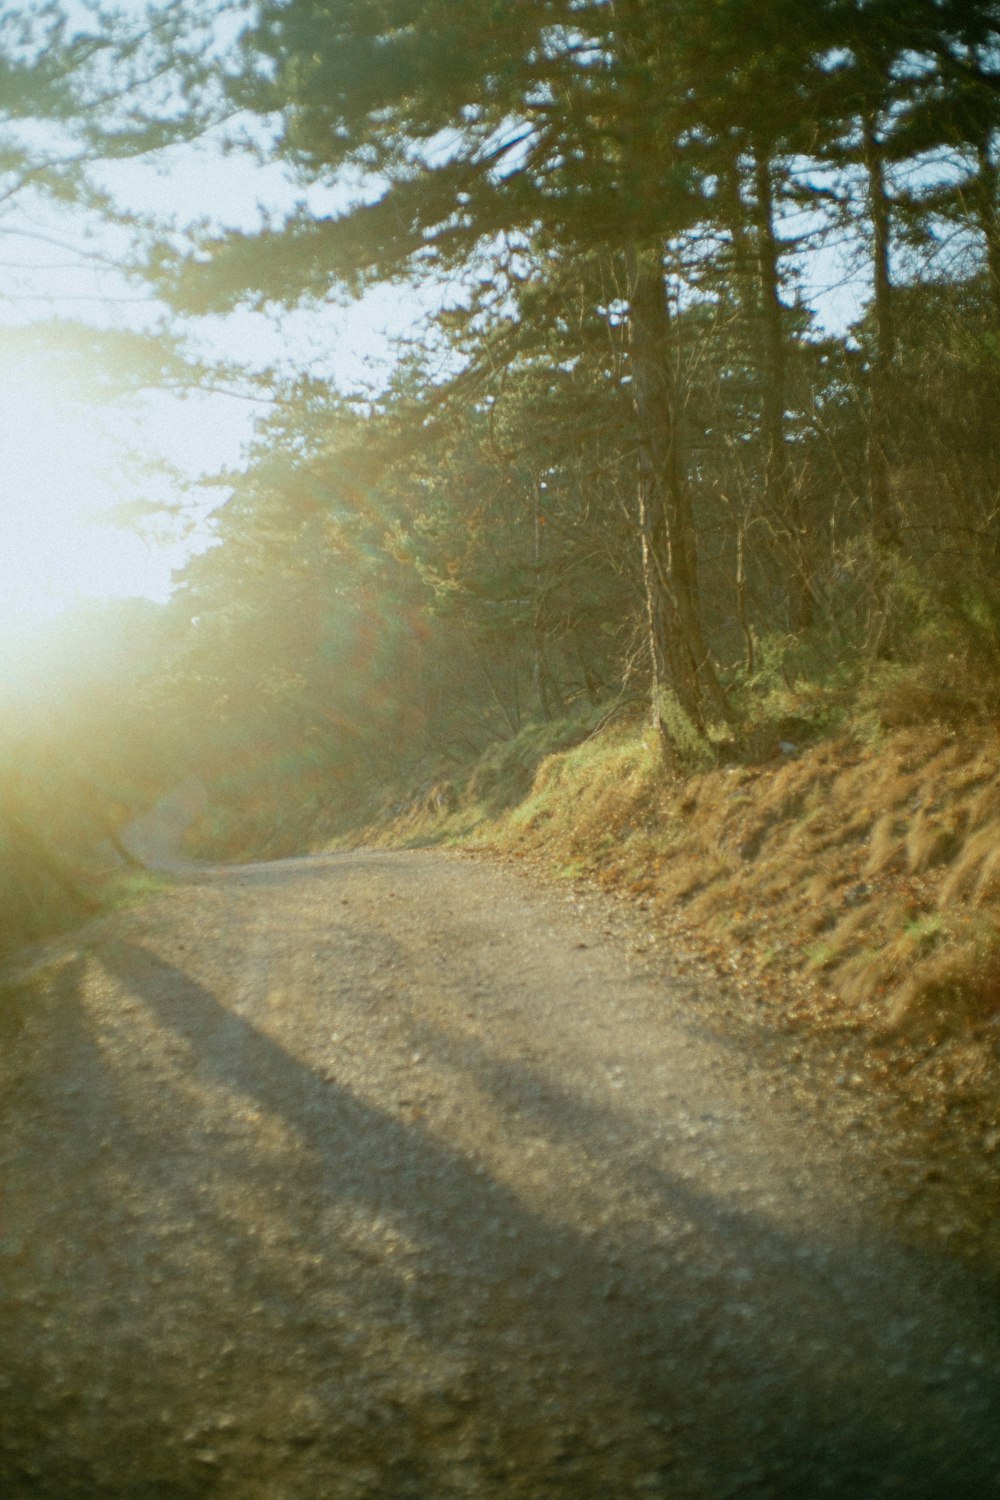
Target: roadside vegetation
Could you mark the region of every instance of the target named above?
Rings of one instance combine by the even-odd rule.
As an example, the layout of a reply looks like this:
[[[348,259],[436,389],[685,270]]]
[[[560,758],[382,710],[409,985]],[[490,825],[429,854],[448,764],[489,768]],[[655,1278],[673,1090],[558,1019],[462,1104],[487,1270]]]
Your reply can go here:
[[[998,909],[1000,802],[995,771],[995,735],[934,727],[888,731],[876,740],[849,731],[782,753],[678,776],[664,774],[650,729],[633,726],[607,728],[574,748],[542,759],[528,795],[514,793],[505,812],[477,797],[475,772],[447,812],[432,792],[363,831],[364,840],[410,843],[446,841],[483,847],[541,866],[560,879],[581,880],[622,894],[731,976],[735,968],[773,989],[776,1008],[869,1031],[876,1041],[894,1035],[928,1039],[975,1035],[986,1045],[1000,1041],[1000,913]]]
[[[121,838],[122,828],[184,772],[185,740],[171,732],[158,699],[170,665],[163,610],[147,601],[135,600],[97,606],[82,604],[20,656],[18,671],[0,682],[0,955],[89,919],[100,911],[132,900],[156,882],[140,865]]]

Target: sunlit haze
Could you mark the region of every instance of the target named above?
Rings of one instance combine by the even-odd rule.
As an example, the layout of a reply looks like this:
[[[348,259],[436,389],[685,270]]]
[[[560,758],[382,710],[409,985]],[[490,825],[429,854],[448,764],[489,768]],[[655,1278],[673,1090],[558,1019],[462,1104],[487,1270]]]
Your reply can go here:
[[[109,408],[72,399],[27,367],[0,367],[0,401],[6,433],[0,482],[0,650],[9,650],[13,638],[60,613],[72,600],[138,595],[161,600],[169,596],[172,573],[204,539],[204,533],[143,537],[113,521],[112,510],[137,499],[137,478],[127,465],[130,456],[140,464],[164,460],[191,480],[236,464],[252,430],[252,419],[267,406],[221,394],[194,396],[182,401],[163,394]],[[239,315],[220,352],[224,358],[245,358],[250,365],[277,362],[295,341],[304,367],[334,374],[346,389],[363,382],[367,360],[388,361],[387,334],[409,331],[417,301],[383,293],[364,308],[330,309],[326,316],[291,315],[284,320],[284,337],[264,317]],[[148,485],[164,500],[178,499],[162,481]]]
[[[115,527],[106,511],[120,496],[115,483],[115,464],[122,464],[120,449],[94,409],[66,400],[59,392],[15,369],[0,380],[5,432],[3,469],[0,484],[0,627],[3,648],[8,651],[20,635],[41,625],[76,599],[134,595],[163,596],[166,559],[133,533]]]
[[[59,390],[58,371],[42,373],[28,361],[6,359],[0,346],[0,402],[5,434],[0,484],[0,676],[9,678],[27,642],[76,600],[139,596],[159,600],[169,597],[172,574],[207,537],[197,526],[184,536],[156,526],[142,536],[113,521],[111,511],[152,495],[168,503],[181,498],[164,478],[149,480],[135,471],[162,460],[190,481],[239,464],[256,416],[267,409],[267,392],[257,401],[223,393],[179,396],[153,392],[112,405],[88,404],[85,392]],[[198,355],[254,369],[268,367],[332,377],[346,390],[365,384],[370,360],[385,370],[391,336],[409,333],[421,310],[417,299],[398,289],[382,288],[362,307],[312,309],[275,318],[244,310],[229,318],[196,319],[190,329]],[[218,159],[209,145],[177,148],[139,161],[106,164],[94,177],[131,208],[183,220],[209,214],[218,225],[250,226],[262,201],[279,211],[293,202],[293,191],[279,168],[262,168],[248,158]],[[16,219],[3,223],[18,257],[0,295],[0,323],[22,328],[32,313],[122,329],[147,329],[158,314],[154,299],[139,296],[108,263],[75,256],[30,230],[22,239]],[[210,500],[220,504],[225,492],[214,488]],[[334,207],[334,194],[325,194],[326,208]],[[62,220],[58,237],[68,238]]]

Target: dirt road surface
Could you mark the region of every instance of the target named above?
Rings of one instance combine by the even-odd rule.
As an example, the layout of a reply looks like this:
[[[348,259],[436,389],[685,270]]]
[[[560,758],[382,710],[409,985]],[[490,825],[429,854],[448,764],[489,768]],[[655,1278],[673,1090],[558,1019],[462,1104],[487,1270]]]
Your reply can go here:
[[[636,928],[597,901],[538,887],[490,863],[448,853],[354,853],[222,870],[182,871],[165,892],[37,955],[20,1026],[3,1030],[0,1066],[0,1494],[7,1500],[510,1500],[727,1500],[731,1497],[976,1500],[1000,1497],[1000,1251],[995,1222],[948,1167],[932,1167],[916,1122],[901,1131],[884,1120],[862,1074],[821,1079],[779,1039],[754,1041],[727,1028],[711,993],[675,979]]]

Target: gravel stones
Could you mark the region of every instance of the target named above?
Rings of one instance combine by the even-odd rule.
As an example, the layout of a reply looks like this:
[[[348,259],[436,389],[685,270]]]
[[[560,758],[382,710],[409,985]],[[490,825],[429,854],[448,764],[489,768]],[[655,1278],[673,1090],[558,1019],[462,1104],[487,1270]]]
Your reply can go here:
[[[490,865],[449,855],[360,853],[222,871],[192,871],[141,910],[94,926],[78,961],[54,966],[51,989],[0,1066],[0,1149],[5,1195],[0,1237],[0,1493],[11,1500],[210,1496],[217,1500],[452,1500],[771,1497],[1000,1495],[1000,1348],[995,1246],[983,1235],[975,1266],[959,1251],[972,1234],[961,1185],[929,1170],[919,1132],[894,1144],[851,1066],[842,1088],[804,1089],[803,1059],[727,1036],[704,989],[698,1003],[596,903],[565,903]]]

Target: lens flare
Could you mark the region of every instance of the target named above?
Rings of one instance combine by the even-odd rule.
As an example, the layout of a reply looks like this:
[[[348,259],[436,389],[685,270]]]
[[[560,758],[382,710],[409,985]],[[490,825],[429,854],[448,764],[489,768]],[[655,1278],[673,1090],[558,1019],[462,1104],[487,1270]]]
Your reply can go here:
[[[0,463],[0,650],[5,654],[79,598],[99,599],[149,593],[156,571],[150,549],[139,537],[116,529],[103,515],[122,494],[115,487],[116,444],[101,422],[99,409],[68,400],[58,389],[22,367],[0,373],[0,412],[4,434]]]

